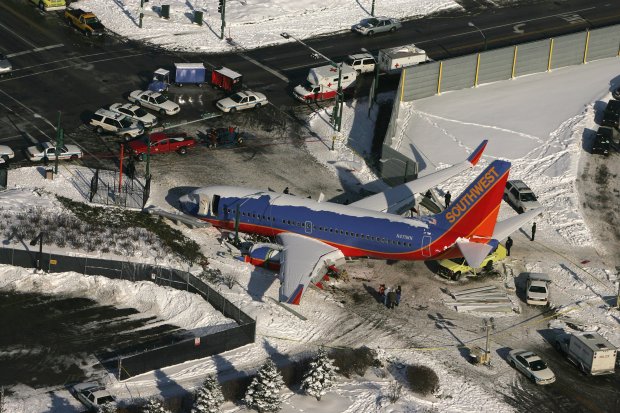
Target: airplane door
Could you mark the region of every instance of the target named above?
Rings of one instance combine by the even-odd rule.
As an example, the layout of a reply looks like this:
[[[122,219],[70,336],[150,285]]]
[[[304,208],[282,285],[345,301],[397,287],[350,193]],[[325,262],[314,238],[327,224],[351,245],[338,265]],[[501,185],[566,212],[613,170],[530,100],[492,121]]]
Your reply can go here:
[[[429,235],[424,235],[422,239],[422,246],[421,244],[422,250],[422,255],[426,257],[430,257],[431,255],[431,251],[430,247],[431,241],[431,236]]]
[[[312,232],[312,222],[310,221],[305,221],[305,233],[307,234],[311,234]]]

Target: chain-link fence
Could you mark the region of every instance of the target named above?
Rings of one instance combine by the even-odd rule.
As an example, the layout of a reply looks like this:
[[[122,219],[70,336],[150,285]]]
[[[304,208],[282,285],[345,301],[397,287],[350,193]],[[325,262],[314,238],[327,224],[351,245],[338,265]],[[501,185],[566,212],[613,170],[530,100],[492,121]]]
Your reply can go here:
[[[77,257],[11,248],[0,248],[0,264],[43,269],[49,272],[63,272],[72,271],[88,275],[98,275],[116,279],[124,279],[132,281],[148,281],[201,295],[212,306],[226,317],[235,321],[237,326],[202,336],[181,336],[177,334],[162,336],[154,340],[139,343],[129,348],[116,349],[97,356],[105,368],[121,380],[149,371],[195,359],[206,357],[255,342],[256,321],[210,286],[186,271],[159,266],[132,262],[83,257]]]
[[[90,194],[89,198],[90,202],[107,205],[112,205],[133,208],[142,209],[148,199],[150,187],[149,179],[139,179],[132,174],[120,176],[119,171],[111,170],[103,170],[97,169],[92,177],[90,185]]]

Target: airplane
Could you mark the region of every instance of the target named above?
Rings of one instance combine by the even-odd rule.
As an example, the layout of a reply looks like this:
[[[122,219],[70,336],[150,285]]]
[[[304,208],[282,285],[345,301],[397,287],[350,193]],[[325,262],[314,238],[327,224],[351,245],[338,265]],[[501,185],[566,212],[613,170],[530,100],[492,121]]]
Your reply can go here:
[[[308,284],[319,282],[329,268],[343,268],[346,257],[364,257],[394,260],[437,260],[447,258],[464,257],[471,267],[478,267],[487,255],[506,237],[539,214],[543,208],[534,209],[499,222],[497,218],[511,164],[502,160],[495,160],[444,210],[438,214],[418,217],[406,217],[399,215],[415,204],[415,194],[422,193],[455,175],[475,166],[480,159],[488,141],[484,140],[463,162],[346,205],[268,191],[228,186],[214,186],[198,189],[180,198],[180,207],[184,212],[210,223],[215,227],[274,237],[282,247],[279,277],[281,282],[279,294],[281,303],[299,304]]]

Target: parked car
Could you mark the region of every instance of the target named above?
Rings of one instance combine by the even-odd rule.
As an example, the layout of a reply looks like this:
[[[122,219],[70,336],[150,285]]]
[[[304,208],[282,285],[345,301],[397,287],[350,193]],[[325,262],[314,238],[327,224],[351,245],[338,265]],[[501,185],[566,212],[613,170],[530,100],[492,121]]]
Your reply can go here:
[[[0,54],[0,76],[3,76],[9,74],[12,70],[12,66],[10,62],[6,56],[1,53]]]
[[[104,109],[98,109],[92,117],[90,123],[95,129],[100,134],[106,131],[114,133],[122,137],[126,140],[136,137],[144,133],[144,127],[135,120],[129,118],[123,114]]]
[[[48,142],[44,142],[27,148],[26,153],[29,160],[33,162],[39,161],[54,160],[56,157],[55,148],[56,150],[55,144]],[[61,147],[58,155],[58,159],[64,160],[68,159],[72,161],[83,157],[81,149],[77,146],[68,144]]]
[[[507,360],[510,365],[520,371],[533,381],[536,384],[543,385],[553,383],[556,379],[554,373],[540,357],[531,351],[520,349],[514,349],[508,353]]]
[[[608,126],[614,128],[618,128],[620,121],[620,100],[610,99],[606,106],[603,114],[603,118],[600,126]]]
[[[361,53],[357,54],[349,55],[345,61],[345,63],[351,66],[356,70],[358,74],[375,72],[376,61],[372,54],[368,53]]]
[[[230,96],[220,100],[216,104],[217,107],[224,112],[234,113],[238,110],[242,110],[252,108],[258,108],[268,103],[266,96],[261,93],[247,90],[238,92]]]
[[[520,213],[533,209],[541,207],[541,205],[532,190],[521,180],[508,180],[504,192],[504,200],[510,204]]]
[[[551,283],[551,279],[548,274],[542,273],[527,273],[526,290],[526,302],[530,305],[547,305],[549,298],[549,284]]]
[[[157,117],[138,106],[130,103],[117,103],[110,105],[109,110],[113,112],[119,113],[139,122],[141,122],[143,126],[149,128],[155,126],[158,122]]]
[[[82,383],[72,386],[71,391],[78,400],[87,407],[89,411],[96,412],[100,412],[102,406],[109,403],[115,403],[115,398],[102,386],[94,382],[85,382],[87,383]]]
[[[474,269],[468,265],[467,261],[462,257],[457,258],[445,259],[438,261],[439,268],[438,269],[438,274],[456,281],[460,279],[462,275],[474,272]],[[476,271],[476,273],[492,271],[494,263],[506,258],[507,252],[503,245],[499,244],[497,248],[488,255],[483,261],[480,266]]]
[[[591,151],[594,154],[601,154],[608,157],[611,147],[611,143],[613,139],[613,128],[606,126],[602,126],[598,128],[595,136]]]
[[[135,103],[139,106],[143,106],[150,109],[157,111],[161,114],[173,115],[178,113],[180,109],[179,105],[163,96],[161,93],[148,90],[135,90],[130,93],[128,100]]]
[[[150,139],[150,154],[158,154],[163,153],[176,152],[182,155],[186,154],[188,148],[196,146],[197,142],[194,138],[189,136],[185,133],[170,133],[159,132],[151,134],[148,138],[135,140],[127,143],[127,147],[133,156],[140,160],[143,160],[148,152],[148,143]]]
[[[385,17],[373,17],[375,18],[364,19],[358,24],[352,27],[352,30],[359,33],[363,35],[371,36],[378,33],[387,32],[394,32],[402,27],[401,22],[397,19]]]
[[[0,145],[0,159],[4,160],[6,162],[11,159],[15,157],[14,151],[8,146],[4,145]]]

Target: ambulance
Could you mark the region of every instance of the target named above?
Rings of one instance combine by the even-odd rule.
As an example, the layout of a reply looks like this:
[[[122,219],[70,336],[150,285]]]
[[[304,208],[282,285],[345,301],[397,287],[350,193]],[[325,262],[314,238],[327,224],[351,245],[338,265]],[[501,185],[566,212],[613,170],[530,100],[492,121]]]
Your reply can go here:
[[[299,100],[303,102],[320,101],[335,98],[337,93],[338,83],[338,68],[328,65],[309,69],[310,70],[307,78],[304,83],[295,87],[294,92],[294,96]],[[351,65],[342,64],[341,69],[341,87],[345,93],[353,90],[357,76],[357,72]]]
[[[378,56],[378,62],[379,70],[386,73],[391,74],[399,73],[404,68],[426,62],[431,60],[423,49],[419,48],[414,45],[407,45],[398,47],[383,49],[380,50]]]

